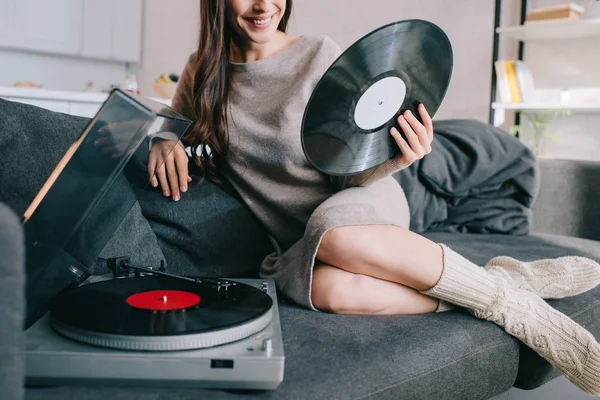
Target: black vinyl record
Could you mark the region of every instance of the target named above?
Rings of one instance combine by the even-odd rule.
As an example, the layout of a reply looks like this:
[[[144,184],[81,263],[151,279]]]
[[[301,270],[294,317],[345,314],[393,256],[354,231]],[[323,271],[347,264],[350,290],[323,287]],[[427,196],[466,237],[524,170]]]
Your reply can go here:
[[[314,90],[305,110],[302,126],[302,143],[305,156],[316,169],[331,175],[343,176],[362,172],[378,166],[399,154],[399,148],[389,132],[392,125],[398,128],[397,117],[407,109],[418,117],[417,105],[422,102],[431,117],[436,113],[446,93],[452,73],[453,57],[451,44],[447,36],[438,26],[424,20],[405,20],[384,26],[368,34],[356,42],[340,55],[321,78]]]
[[[51,310],[52,326],[60,327],[59,331],[79,340],[102,344],[99,340],[86,339],[85,335],[96,337],[103,334],[105,338],[130,336],[135,338],[152,337],[168,337],[205,334],[236,328],[265,316],[273,307],[273,300],[268,294],[252,286],[231,281],[215,280],[224,284],[189,282],[153,276],[112,279],[89,284],[66,290],[54,299]],[[113,346],[131,348],[132,344],[117,345]]]

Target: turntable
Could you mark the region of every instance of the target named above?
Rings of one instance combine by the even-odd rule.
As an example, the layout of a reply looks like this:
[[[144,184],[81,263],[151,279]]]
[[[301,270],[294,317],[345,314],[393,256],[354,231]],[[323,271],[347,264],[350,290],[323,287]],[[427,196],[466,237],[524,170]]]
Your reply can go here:
[[[99,326],[104,319],[95,319],[96,315],[109,312],[114,304],[103,309],[101,303],[95,303],[95,310],[85,320],[73,319],[74,324],[65,324],[61,318],[72,319],[85,309],[79,303],[77,311],[67,308],[55,316],[47,314],[26,332],[26,381],[29,385],[93,383],[127,385],[133,384],[163,386],[243,389],[276,389],[283,379],[284,363],[283,345],[274,282],[253,279],[225,280],[220,279],[187,292],[163,289],[171,287],[155,277],[116,278],[108,276],[98,276],[64,296],[58,303],[74,298],[85,298],[79,289],[112,293],[112,289],[119,288],[120,295],[132,288],[143,290],[158,287],[162,289],[137,292],[149,303],[155,302],[154,309],[142,310],[121,305],[115,319],[110,321],[107,327]],[[196,293],[201,293],[200,300],[210,302],[206,307],[197,306],[160,310],[160,306],[171,302],[170,296],[179,292],[181,297],[172,302],[187,302],[181,293],[191,294],[193,302]],[[116,296],[108,301],[118,303]]]
[[[148,146],[157,141],[167,141],[167,145],[174,146],[191,123],[165,105],[115,89],[75,143],[66,153],[25,214],[27,262],[26,384],[31,385],[94,384],[135,384],[165,386],[246,389],[274,389],[283,381],[284,357],[275,285],[272,280],[215,278],[178,276],[168,273],[163,264],[148,266],[137,265],[127,257],[116,257],[104,260],[108,268],[103,271],[96,263],[97,257],[136,201],[135,191],[148,189]]]

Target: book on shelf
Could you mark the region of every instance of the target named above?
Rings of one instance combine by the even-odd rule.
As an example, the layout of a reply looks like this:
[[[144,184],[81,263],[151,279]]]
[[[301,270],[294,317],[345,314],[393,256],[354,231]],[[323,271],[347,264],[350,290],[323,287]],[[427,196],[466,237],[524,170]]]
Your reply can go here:
[[[552,6],[532,9],[527,15],[525,22],[526,24],[530,23],[554,21],[574,21],[579,20],[581,15],[584,11],[584,7],[572,2]]]
[[[530,68],[526,62],[519,60],[499,60],[495,62],[496,83],[498,100],[503,103],[522,103],[533,102],[536,100],[535,85],[532,73]]]

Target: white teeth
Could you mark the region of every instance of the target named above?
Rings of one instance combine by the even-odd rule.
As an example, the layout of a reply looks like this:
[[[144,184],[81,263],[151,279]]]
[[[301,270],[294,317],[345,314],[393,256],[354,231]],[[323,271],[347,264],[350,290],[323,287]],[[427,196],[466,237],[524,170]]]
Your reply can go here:
[[[267,18],[269,19],[261,20],[252,20],[253,23],[259,25],[263,25],[268,24],[271,20],[271,18]]]

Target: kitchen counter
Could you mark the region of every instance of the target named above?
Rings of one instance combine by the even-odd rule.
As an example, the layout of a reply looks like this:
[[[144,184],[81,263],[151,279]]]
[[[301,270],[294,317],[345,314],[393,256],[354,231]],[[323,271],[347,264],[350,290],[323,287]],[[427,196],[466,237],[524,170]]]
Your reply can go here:
[[[48,109],[53,111],[92,118],[109,95],[108,93],[100,92],[86,92],[50,90],[39,88],[15,87],[0,87],[0,97],[8,100],[20,102]],[[171,99],[156,97],[150,97],[151,99],[170,106],[171,104]]]

